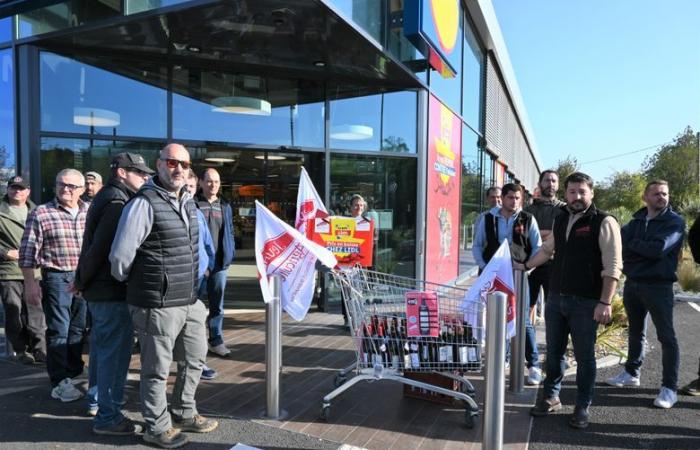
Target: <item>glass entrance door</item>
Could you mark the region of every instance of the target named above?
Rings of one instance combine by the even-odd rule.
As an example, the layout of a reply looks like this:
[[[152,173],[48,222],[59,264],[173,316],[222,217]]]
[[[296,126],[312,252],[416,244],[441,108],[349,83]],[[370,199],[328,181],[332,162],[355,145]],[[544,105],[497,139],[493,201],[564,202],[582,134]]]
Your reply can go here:
[[[193,163],[199,175],[210,166],[218,171],[221,178],[221,197],[230,203],[233,211],[236,257],[229,270],[225,304],[225,308],[238,308],[259,307],[263,305],[257,277],[254,242],[255,234],[255,200],[259,201],[285,222],[294,227],[296,211],[296,200],[301,167],[305,167],[320,195],[324,194],[324,153],[288,153],[270,152],[242,149],[206,147],[195,149]]]

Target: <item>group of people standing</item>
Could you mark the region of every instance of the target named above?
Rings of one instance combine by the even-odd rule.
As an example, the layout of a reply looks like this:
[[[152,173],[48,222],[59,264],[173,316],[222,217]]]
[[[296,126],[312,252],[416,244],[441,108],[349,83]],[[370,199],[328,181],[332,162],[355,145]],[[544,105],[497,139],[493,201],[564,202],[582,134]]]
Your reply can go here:
[[[214,378],[215,372],[204,365],[207,352],[224,357],[230,353],[223,340],[223,304],[227,270],[235,255],[231,206],[219,199],[220,177],[214,169],[207,169],[202,175],[197,196],[197,182],[186,147],[172,143],[161,149],[154,172],[138,154],[120,153],[111,161],[109,181],[103,186],[101,174],[65,169],[56,175],[56,198],[37,207],[29,199],[29,184],[19,176],[11,179],[0,207],[0,293],[6,313],[8,339],[21,362],[45,362],[52,388],[51,397],[66,403],[84,396],[73,382],[85,370],[82,355],[88,319],[90,331],[89,395],[95,403],[93,433],[111,435],[131,435],[143,430],[122,412],[126,379],[136,334],[141,352],[140,391],[145,441],[164,448],[177,448],[189,442],[184,432],[207,433],[217,428],[218,422],[198,414],[194,395],[204,370],[204,378]],[[166,386],[172,361],[178,365],[169,409],[166,397]],[[209,308],[199,299],[208,298]]]
[[[644,207],[637,211],[630,222],[621,227],[615,217],[597,208],[594,203],[594,184],[591,177],[581,172],[571,173],[564,181],[565,203],[556,198],[559,182],[557,172],[549,170],[541,172],[538,183],[539,196],[526,208],[522,210],[523,188],[515,183],[487,190],[487,198],[492,208],[477,219],[473,255],[482,271],[502,241],[509,240],[514,269],[529,272],[530,315],[526,316],[526,338],[527,384],[534,385],[544,384],[541,395],[530,413],[536,417],[546,416],[563,408],[559,396],[566,365],[565,357],[570,336],[576,361],[576,403],[569,425],[580,430],[589,426],[589,407],[593,399],[596,374],[595,348],[598,324],[607,325],[612,319],[612,302],[621,274],[625,275],[623,301],[629,323],[629,343],[628,358],[623,371],[605,382],[614,386],[639,386],[648,317],[654,322],[662,349],[663,374],[660,391],[653,404],[658,408],[670,409],[677,401],[680,354],[673,325],[673,283],[677,280],[676,271],[685,236],[685,221],[669,204],[669,187],[667,181],[655,180],[648,182],[643,195]],[[541,288],[544,292],[546,342],[545,377],[540,369],[534,328],[530,319]],[[700,218],[692,228],[689,239],[696,261],[700,263]],[[681,390],[690,395],[698,395],[700,381],[696,380]]]

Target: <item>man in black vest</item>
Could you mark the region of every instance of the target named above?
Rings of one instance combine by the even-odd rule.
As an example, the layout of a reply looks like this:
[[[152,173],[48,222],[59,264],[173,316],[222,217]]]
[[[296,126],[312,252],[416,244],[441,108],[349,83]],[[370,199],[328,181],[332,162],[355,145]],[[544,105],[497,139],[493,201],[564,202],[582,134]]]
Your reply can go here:
[[[575,172],[565,179],[566,206],[555,220],[551,236],[543,244],[540,252],[524,264],[515,264],[514,268],[529,270],[548,262],[553,254],[552,270],[549,282],[550,293],[545,306],[546,341],[547,348],[546,371],[542,396],[531,410],[533,416],[545,416],[562,408],[559,393],[565,368],[565,354],[570,333],[577,363],[577,397],[574,413],[569,422],[570,426],[581,429],[587,427],[589,422],[588,408],[592,401],[596,374],[595,346],[598,323],[607,324],[611,318],[611,301],[621,273],[622,262],[620,228],[615,218],[597,209],[593,203],[593,180],[587,174]]]
[[[95,370],[98,408],[94,421],[93,432],[97,434],[116,435],[134,434],[141,429],[122,414],[120,406],[123,401],[124,390],[133,344],[133,329],[126,301],[126,284],[112,278],[108,257],[114,236],[124,206],[154,172],[146,165],[142,156],[130,153],[120,153],[111,162],[111,178],[92,200],[91,206],[88,211],[80,258],[71,292],[86,299],[92,320],[90,340],[91,370]]]
[[[207,351],[206,328],[205,323],[207,310],[204,304],[197,300],[196,291],[198,276],[198,223],[195,205],[185,186],[190,167],[190,155],[183,145],[173,143],[164,147],[156,164],[158,174],[147,182],[123,210],[109,258],[112,266],[111,273],[118,280],[127,282],[126,296],[134,329],[138,332],[141,354],[141,377],[140,388],[143,416],[147,426],[144,441],[165,448],[175,448],[186,444],[187,438],[180,431],[209,432],[218,427],[218,422],[199,415],[196,408],[195,394]],[[177,363],[177,372],[170,412],[167,407],[166,388],[170,364],[174,358]]]
[[[503,240],[508,239],[513,261],[523,263],[536,254],[542,242],[539,231],[537,221],[531,214],[521,210],[523,191],[522,185],[509,183],[502,187],[501,206],[496,206],[489,211],[479,223],[472,251],[481,271],[494,255]],[[531,385],[539,385],[542,377],[540,367],[534,328],[526,316],[526,343],[525,356],[528,368],[527,383]]]
[[[688,244],[694,259],[695,263],[700,264],[700,216],[699,214],[688,232]],[[700,396],[700,366],[699,364],[698,374],[698,378],[689,383],[679,390],[680,393],[693,396]]]

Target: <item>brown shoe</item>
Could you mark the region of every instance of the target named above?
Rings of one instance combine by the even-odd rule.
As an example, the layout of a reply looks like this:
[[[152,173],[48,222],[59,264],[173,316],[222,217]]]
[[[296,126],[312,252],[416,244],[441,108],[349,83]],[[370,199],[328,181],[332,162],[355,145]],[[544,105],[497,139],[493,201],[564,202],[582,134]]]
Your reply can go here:
[[[586,429],[589,425],[589,416],[588,407],[580,406],[576,406],[573,414],[569,421],[569,425],[574,428],[581,429]]]
[[[552,413],[561,409],[562,407],[559,397],[551,397],[547,398],[540,398],[534,407],[530,411],[531,416],[540,417],[546,416]]]
[[[218,427],[218,421],[212,419],[208,419],[198,414],[190,418],[180,418],[173,415],[173,425],[185,432],[207,433],[212,431]]]
[[[171,427],[171,428],[159,434],[152,434],[149,432],[144,433],[143,438],[146,442],[162,448],[170,449],[182,447],[188,443],[188,438],[177,429]]]
[[[700,378],[698,378],[687,385],[681,388],[678,392],[685,395],[696,396],[700,396]]]

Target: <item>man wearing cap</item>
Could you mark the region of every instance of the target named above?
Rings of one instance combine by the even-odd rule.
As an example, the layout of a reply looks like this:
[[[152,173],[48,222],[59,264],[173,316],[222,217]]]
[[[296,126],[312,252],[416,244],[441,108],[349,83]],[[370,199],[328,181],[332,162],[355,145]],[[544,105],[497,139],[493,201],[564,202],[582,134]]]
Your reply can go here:
[[[83,244],[72,291],[86,299],[92,319],[91,338],[91,363],[96,365],[96,377],[98,410],[94,421],[93,432],[97,434],[118,435],[137,433],[138,427],[121,413],[121,407],[133,343],[133,329],[126,300],[126,284],[111,277],[111,267],[108,257],[121,214],[125,205],[135,194],[153,172],[146,164],[142,156],[131,153],[119,153],[111,162],[111,176],[106,186],[97,193],[87,214]]]
[[[103,181],[102,176],[98,173],[93,171],[85,172],[85,191],[81,198],[84,202],[92,202],[98,192],[102,189],[103,185]]]
[[[56,198],[39,206],[29,214],[21,242],[18,263],[24,275],[24,296],[28,304],[43,306],[47,328],[46,336],[47,346],[47,370],[52,386],[51,397],[64,402],[70,402],[81,398],[82,394],[73,384],[72,379],[83,372],[82,352],[86,323],[86,305],[83,299],[68,292],[67,288],[73,280],[80,254],[88,204],[80,200],[85,181],[82,173],[74,169],[64,169],[56,175]],[[41,269],[41,284],[34,274],[37,268]]]
[[[7,194],[0,201],[0,296],[5,312],[5,331],[8,339],[20,361],[25,363],[44,362],[46,357],[45,331],[46,327],[43,312],[40,306],[26,303],[23,299],[23,275],[18,265],[20,243],[28,215],[36,206],[29,199],[30,189],[28,183],[20,176],[11,178],[8,184]]]

